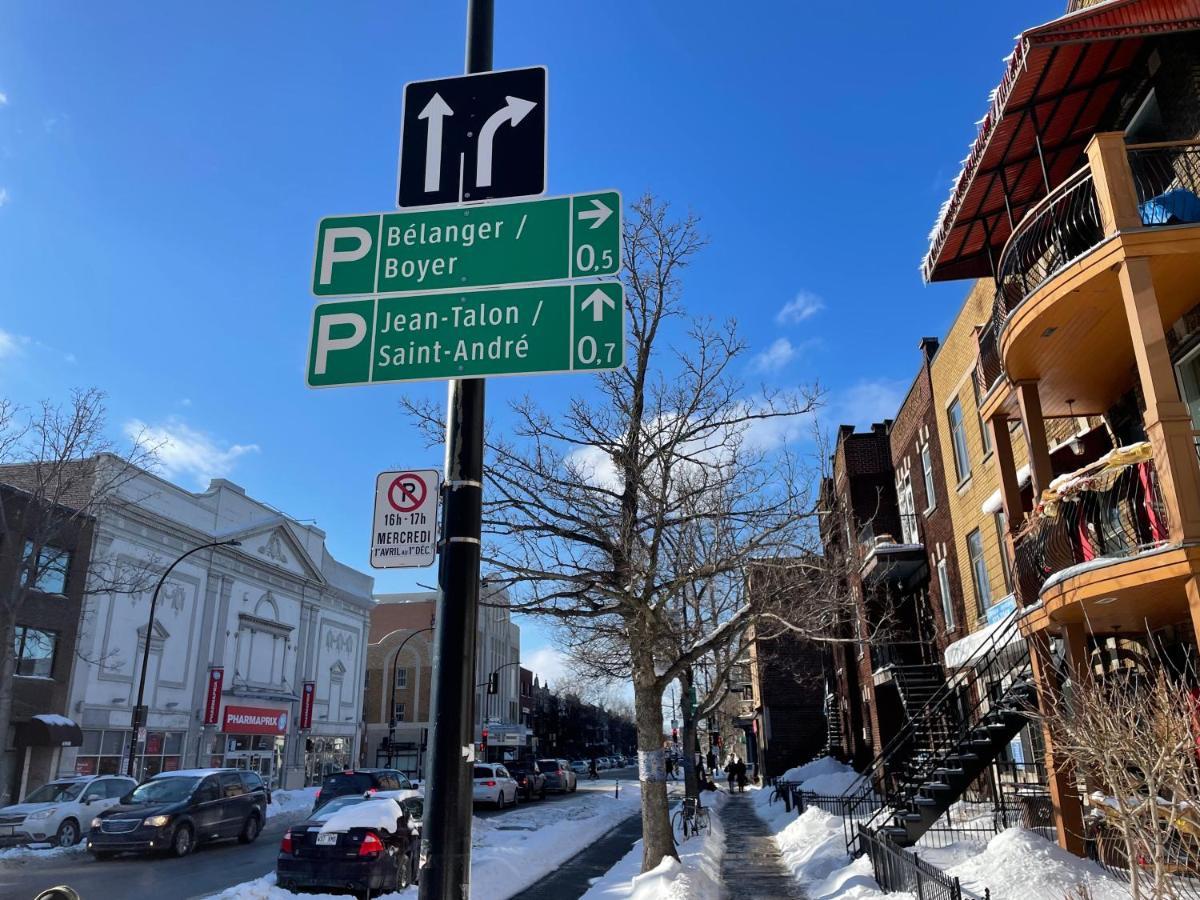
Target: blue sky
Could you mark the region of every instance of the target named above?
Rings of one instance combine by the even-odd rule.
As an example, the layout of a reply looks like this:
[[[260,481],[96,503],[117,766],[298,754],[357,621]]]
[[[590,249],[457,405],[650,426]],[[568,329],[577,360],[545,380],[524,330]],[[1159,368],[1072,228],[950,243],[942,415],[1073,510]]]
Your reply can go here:
[[[465,2],[144,4],[10,3],[0,43],[0,392],[23,402],[64,398],[72,385],[105,389],[114,437],[140,422],[171,440],[166,474],[193,490],[222,474],[298,518],[318,521],[336,557],[365,569],[375,472],[397,466],[440,465],[440,450],[424,448],[396,407],[402,391],[443,398],[442,384],[310,391],[303,384],[314,229],[321,215],[389,209],[393,203],[402,84],[455,73],[462,69]],[[917,339],[944,333],[967,285],[922,286],[917,270],[927,236],[1018,31],[1062,14],[1063,0],[1001,4],[610,2],[500,0],[496,28],[496,68],[543,64],[550,70],[550,193],[617,187],[629,198],[647,190],[699,215],[711,243],[687,274],[686,304],[695,315],[736,316],[757,357],[747,361],[747,377],[784,387],[819,380],[828,391],[827,419],[863,424],[893,413],[918,365]],[[505,401],[531,390],[551,406],[588,387],[588,375],[493,380],[488,389],[490,419],[502,427]],[[524,621],[525,657],[553,671],[545,629]],[[413,589],[434,579],[433,570],[378,575],[380,591]]]

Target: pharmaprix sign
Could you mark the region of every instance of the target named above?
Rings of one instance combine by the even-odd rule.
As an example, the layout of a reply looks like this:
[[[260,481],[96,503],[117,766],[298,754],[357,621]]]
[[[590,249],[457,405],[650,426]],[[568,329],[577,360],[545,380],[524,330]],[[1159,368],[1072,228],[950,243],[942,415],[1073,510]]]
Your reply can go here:
[[[287,711],[251,707],[227,706],[224,713],[223,728],[224,733],[249,734],[272,734],[283,735],[287,734],[288,715]]]

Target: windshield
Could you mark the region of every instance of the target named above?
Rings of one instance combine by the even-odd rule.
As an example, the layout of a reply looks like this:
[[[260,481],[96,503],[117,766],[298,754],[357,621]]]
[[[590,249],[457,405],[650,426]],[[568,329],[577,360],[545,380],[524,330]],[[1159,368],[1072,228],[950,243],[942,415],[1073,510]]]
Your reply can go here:
[[[190,777],[169,777],[150,780],[140,785],[131,793],[131,803],[175,802],[183,800],[189,797],[200,778]]]
[[[373,781],[369,774],[363,773],[339,773],[326,778],[321,789],[321,795],[354,793],[360,794],[373,787]]]
[[[44,785],[29,795],[24,802],[29,803],[39,803],[66,802],[75,800],[84,788],[86,782],[74,782],[56,783],[52,782]]]

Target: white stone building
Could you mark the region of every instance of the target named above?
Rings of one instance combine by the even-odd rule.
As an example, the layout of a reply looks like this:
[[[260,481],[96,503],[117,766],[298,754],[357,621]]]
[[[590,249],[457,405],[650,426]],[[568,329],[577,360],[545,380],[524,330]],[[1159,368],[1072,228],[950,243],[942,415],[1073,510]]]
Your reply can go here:
[[[156,573],[187,551],[209,542],[234,539],[242,544],[198,551],[175,567],[161,590],[149,644],[145,702],[148,712],[145,741],[138,746],[138,772],[144,776],[164,769],[225,765],[256,769],[275,786],[292,787],[313,783],[326,772],[357,761],[373,578],[336,561],[326,550],[323,530],[287,517],[224,479],[213,480],[206,491],[195,494],[144,471],[121,486],[123,504],[100,514],[92,559],[133,564],[153,559]],[[83,746],[63,754],[60,771],[81,773],[117,771],[129,751],[130,726],[147,632],[151,590],[133,594],[95,593],[86,600],[70,694],[70,713],[83,729]],[[311,726],[302,729],[302,695],[307,688],[313,694]],[[215,679],[221,682],[220,703],[209,700],[208,688]]]

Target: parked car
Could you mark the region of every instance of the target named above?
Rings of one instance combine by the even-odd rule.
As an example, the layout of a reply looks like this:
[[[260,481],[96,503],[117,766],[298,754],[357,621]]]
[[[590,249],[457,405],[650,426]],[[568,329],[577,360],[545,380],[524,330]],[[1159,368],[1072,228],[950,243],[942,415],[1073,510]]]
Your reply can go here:
[[[546,789],[565,793],[574,792],[577,788],[577,776],[568,760],[562,759],[540,759],[538,764],[546,779]]]
[[[338,797],[351,795],[360,796],[368,792],[407,790],[414,789],[406,774],[393,769],[361,768],[331,774],[325,778],[316,796],[313,812],[317,811],[326,803]]]
[[[424,803],[416,791],[401,790],[340,796],[327,801],[306,820],[289,828],[282,838],[276,866],[277,885],[284,890],[309,889],[342,890],[347,888],[371,895],[401,890],[417,881],[419,867],[420,827]]]
[[[547,787],[547,778],[537,761],[530,759],[515,762],[508,766],[509,773],[517,783],[519,791],[519,797],[528,800],[545,798]]]
[[[503,764],[477,763],[474,767],[473,801],[477,803],[482,802],[494,804],[498,808],[502,809],[517,802],[518,786]]]
[[[572,760],[570,763],[570,768],[573,773],[577,775],[584,775],[588,774],[589,768],[588,762],[584,760]]]
[[[0,847],[37,842],[49,842],[61,847],[74,846],[86,832],[87,825],[96,814],[118,803],[120,798],[137,786],[135,779],[122,776],[101,775],[58,778],[34,790],[21,803],[0,808]]]
[[[186,856],[199,842],[235,838],[244,843],[251,843],[258,837],[267,817],[268,792],[257,772],[225,768],[184,770],[160,773],[136,787],[116,804],[91,820],[86,848],[99,860],[127,851],[140,852],[165,850],[178,857]]]

